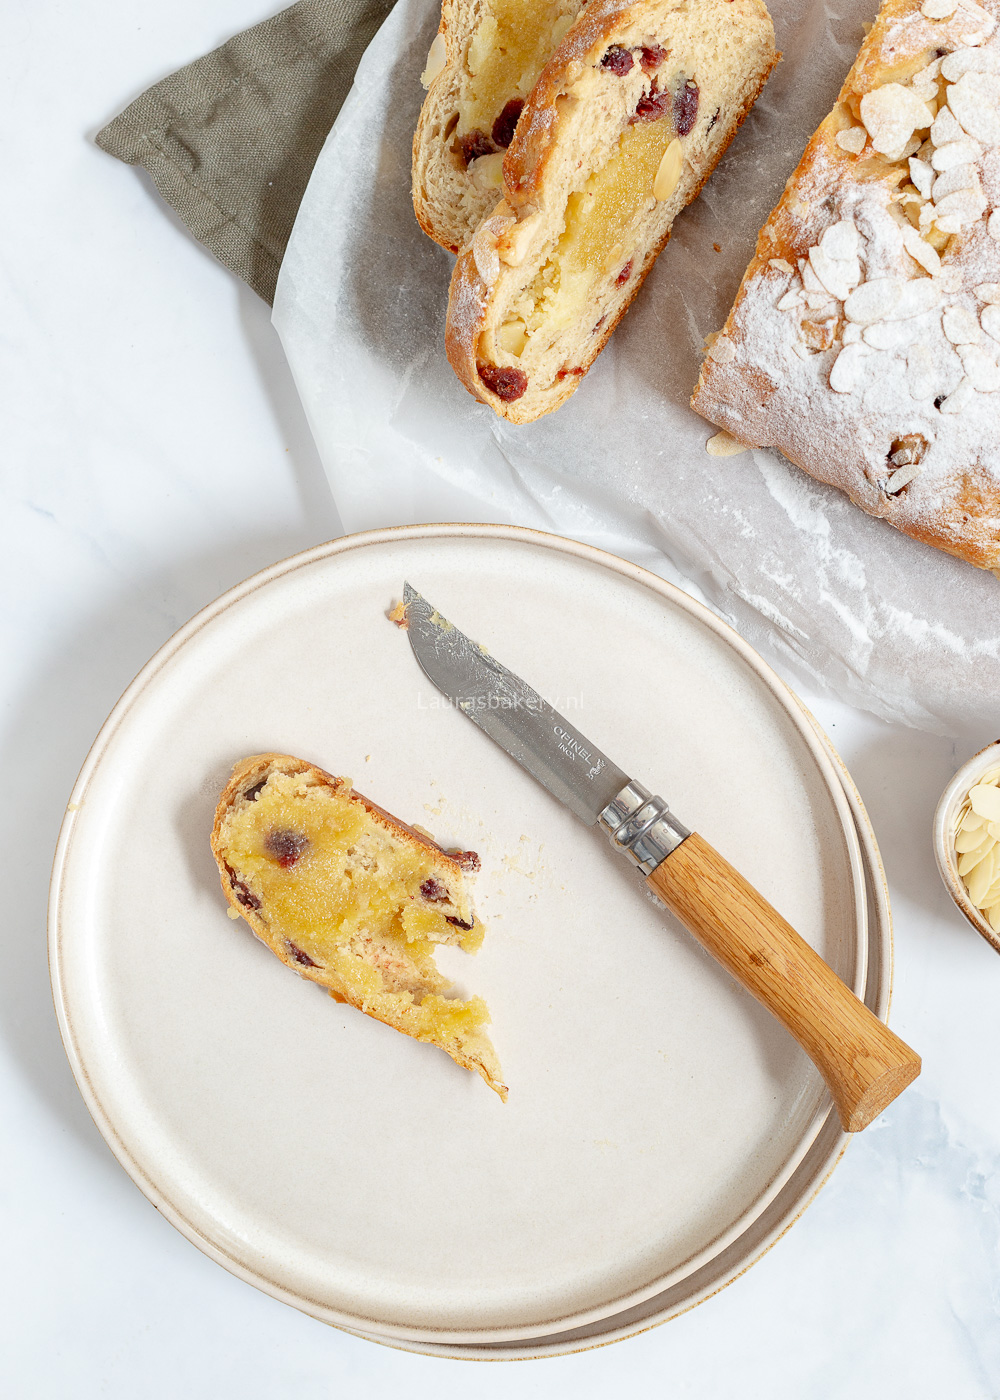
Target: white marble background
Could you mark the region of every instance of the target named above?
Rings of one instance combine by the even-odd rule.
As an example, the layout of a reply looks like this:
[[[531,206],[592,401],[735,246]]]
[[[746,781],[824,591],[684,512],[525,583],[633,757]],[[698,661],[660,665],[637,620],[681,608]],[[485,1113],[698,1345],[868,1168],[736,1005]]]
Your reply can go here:
[[[894,1027],[924,1054],[924,1076],[856,1142],[804,1219],[745,1277],[695,1311],[638,1339],[571,1358],[481,1367],[397,1353],[335,1332],[256,1292],[207,1260],[159,1217],[117,1165],[87,1115],[62,1053],[48,991],[44,921],[49,864],[65,802],[90,741],[125,685],[153,651],[199,607],[254,570],[339,532],[338,520],[265,307],[193,243],[140,177],[93,148],[92,133],[144,86],[271,11],[263,0],[1,0],[5,213],[0,223],[0,463],[3,834],[6,916],[0,936],[0,1393],[15,1400],[177,1400],[367,1397],[595,1397],[613,1393],[755,1400],[978,1400],[1000,1396],[1000,960],[951,907],[933,867],[928,828],[939,789],[973,747],[890,727],[833,702],[811,701],[857,779],[882,843],[897,921]]]

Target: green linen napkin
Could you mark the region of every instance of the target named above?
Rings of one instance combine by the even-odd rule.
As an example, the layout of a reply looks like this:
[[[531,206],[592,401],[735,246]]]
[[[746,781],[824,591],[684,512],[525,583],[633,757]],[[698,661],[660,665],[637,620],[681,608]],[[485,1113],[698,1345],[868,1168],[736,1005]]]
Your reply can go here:
[[[299,0],[296,4],[246,31],[153,86],[97,134],[97,145],[120,160],[145,167],[162,196],[198,239],[270,304],[295,215],[319,152],[348,93],[363,52],[395,0]]]

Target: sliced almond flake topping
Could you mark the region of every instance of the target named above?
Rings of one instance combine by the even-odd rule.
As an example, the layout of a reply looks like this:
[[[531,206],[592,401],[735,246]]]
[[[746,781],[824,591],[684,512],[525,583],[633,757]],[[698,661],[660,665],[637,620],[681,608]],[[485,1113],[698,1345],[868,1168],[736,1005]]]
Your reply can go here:
[[[921,9],[921,13],[925,18],[934,20],[947,19],[953,14],[958,4],[958,0],[926,0]]]
[[[720,364],[730,363],[736,359],[737,352],[733,341],[726,336],[720,335],[718,339],[714,342],[709,352],[709,358]]]
[[[977,143],[970,140],[950,142],[943,146],[935,148],[931,160],[934,170],[939,172],[947,170],[955,165],[978,161],[982,154],[982,149]]]
[[[975,391],[968,379],[963,378],[952,392],[941,403],[939,411],[944,414],[956,414],[964,410],[971,400]]]
[[[904,227],[901,231],[904,246],[906,250],[927,272],[932,274],[940,269],[940,259],[935,249],[921,237],[917,231],[911,227]]]
[[[1000,241],[1000,210],[994,210],[990,215],[987,224],[987,231],[989,236],[995,240]]]
[[[830,388],[838,393],[850,393],[860,381],[864,370],[864,362],[872,352],[862,344],[851,344],[841,350],[830,372]]]
[[[949,341],[955,345],[974,344],[980,341],[982,335],[979,323],[974,315],[966,308],[959,306],[950,306],[944,311],[942,322],[944,332]]]
[[[773,258],[769,260],[768,265],[779,271],[789,274],[793,274],[796,270],[788,261],[783,258]]]
[[[819,241],[819,245],[830,258],[835,260],[853,262],[857,257],[859,249],[859,238],[857,228],[851,219],[843,219],[826,228]]]
[[[792,290],[787,292],[781,297],[777,303],[777,310],[782,311],[792,310],[805,304],[806,300],[806,294],[800,290]]]
[[[889,315],[899,303],[903,292],[903,286],[899,279],[894,277],[887,277],[865,281],[853,291],[845,301],[844,311],[848,320],[865,324],[883,319]]]
[[[926,345],[919,343],[910,348],[907,353],[907,385],[912,398],[919,400],[931,398],[935,391],[934,361],[930,351]]]
[[[980,322],[983,329],[994,341],[1000,341],[1000,305],[990,304],[983,309],[980,318]]]
[[[932,189],[932,197],[936,203],[952,193],[963,190],[976,191],[979,187],[978,175],[975,166],[970,163],[964,163],[952,167],[935,177]]]
[[[987,208],[986,198],[981,191],[972,189],[959,189],[935,202],[936,213],[935,222],[942,231],[956,232],[978,222]],[[944,220],[955,223],[958,227],[945,229]]]
[[[957,81],[968,71],[984,72],[995,72],[998,68],[997,55],[993,49],[987,50],[973,47],[958,49],[940,59],[940,73],[950,84]]]
[[[894,495],[910,484],[912,480],[920,474],[921,468],[919,464],[913,463],[900,468],[891,475],[885,489],[887,494]]]
[[[1000,74],[968,71],[948,87],[947,102],[961,126],[974,139],[992,146],[1000,142]]]
[[[927,103],[909,88],[891,81],[865,94],[860,101],[860,116],[871,138],[875,150],[894,160],[899,159],[907,143],[916,130],[929,130],[935,115]]]
[[[913,320],[903,321],[877,321],[865,328],[863,338],[865,343],[878,350],[895,350],[907,347],[915,342],[920,332]]]
[[[934,310],[940,305],[943,298],[942,289],[936,280],[918,277],[903,284],[900,299],[890,314],[889,319],[904,319]]]
[[[967,134],[948,105],[943,107],[938,111],[930,130],[930,139],[937,148],[951,142],[964,140]]]
[[[724,430],[720,431],[706,441],[706,450],[708,454],[717,457],[729,457],[742,454],[750,450],[750,445],[740,441]]]
[[[913,155],[909,160],[909,167],[911,179],[918,191],[925,199],[930,198],[934,177],[933,167],[929,163]]]
[[[1000,283],[994,282],[985,282],[977,285],[974,290],[978,298],[984,302],[993,305],[1000,303]],[[993,334],[992,330],[988,333]]]
[[[861,325],[853,323],[847,323],[843,329],[841,338],[844,345],[859,343],[863,337],[863,330]]]
[[[984,347],[974,344],[962,344],[957,347],[965,373],[974,389],[982,393],[992,393],[1000,391],[1000,366],[994,356]]]
[[[838,132],[835,139],[838,146],[845,151],[857,155],[861,153],[867,143],[868,135],[864,126],[856,125]]]
[[[943,263],[939,272],[935,276],[935,281],[943,293],[950,294],[959,292],[963,286],[963,278],[961,269],[957,264]]]

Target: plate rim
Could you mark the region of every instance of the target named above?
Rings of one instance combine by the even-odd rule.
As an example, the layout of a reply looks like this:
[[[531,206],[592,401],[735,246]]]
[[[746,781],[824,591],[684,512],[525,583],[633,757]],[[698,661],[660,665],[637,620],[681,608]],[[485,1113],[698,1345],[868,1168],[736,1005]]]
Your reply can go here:
[[[868,891],[857,824],[832,745],[794,692],[735,629],[682,589],[635,563],[581,541],[522,526],[469,522],[437,522],[372,529],[339,537],[284,558],[242,580],[199,610],[155,651],[120,696],[88,750],[67,803],[54,853],[48,900],[48,949],[50,982],[60,1034],[70,1067],[91,1117],[119,1163],[151,1203],[193,1244],[231,1273],[278,1300],[352,1334],[388,1343],[423,1343],[450,1349],[488,1346],[499,1360],[496,1348],[606,1321],[678,1284],[709,1261],[701,1259],[728,1231],[661,1278],[607,1303],[543,1323],[468,1329],[421,1327],[347,1313],[275,1281],[219,1246],[175,1205],[130,1148],[104,1106],[73,1029],[62,964],[64,880],[77,816],[93,775],[129,711],[147,687],[182,648],[205,627],[258,590],[327,558],[401,540],[490,539],[533,545],[594,563],[650,590],[706,627],[745,662],[780,704],[826,776],[826,786],[840,814],[856,891]],[[836,1113],[831,1103],[818,1108],[785,1167],[746,1213],[725,1249],[732,1246],[788,1184]],[[853,986],[859,996],[865,997],[871,954],[865,898],[860,902]],[[829,1163],[824,1180],[844,1151],[841,1132],[823,1158]]]
[[[579,1354],[619,1343],[666,1325],[707,1302],[749,1272],[803,1216],[817,1198],[841,1162],[854,1136],[841,1130],[814,1170],[806,1190],[785,1209],[746,1261],[709,1284],[679,1305],[669,1305],[645,1318],[615,1326],[618,1314],[605,1318],[605,1329],[587,1338],[571,1337],[561,1340],[559,1334],[522,1345],[468,1345],[421,1343],[341,1327],[350,1335],[390,1349],[444,1359],[494,1363],[539,1360]],[[854,816],[868,876],[869,900],[880,937],[869,942],[869,989],[865,999],[869,1008],[885,1022],[891,1005],[894,964],[894,937],[892,912],[884,866],[871,820],[857,786],[829,736],[799,697],[794,697],[813,726],[839,773]]]

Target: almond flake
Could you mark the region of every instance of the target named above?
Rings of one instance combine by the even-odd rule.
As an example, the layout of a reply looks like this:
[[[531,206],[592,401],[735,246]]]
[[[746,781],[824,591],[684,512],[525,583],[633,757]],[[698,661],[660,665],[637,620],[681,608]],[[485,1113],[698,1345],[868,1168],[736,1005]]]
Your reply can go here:
[[[974,139],[989,145],[1000,144],[1000,75],[968,71],[956,82],[949,86],[947,96],[948,104],[964,130]]]
[[[921,468],[916,462],[900,468],[891,475],[885,489],[888,495],[895,495],[911,482],[921,472]]]
[[[947,171],[936,176],[932,190],[932,197],[936,203],[948,195],[961,190],[975,190],[979,187],[978,176],[975,166],[970,163],[964,163],[952,167]]]
[[[830,372],[830,386],[833,391],[839,393],[849,393],[857,386],[863,372],[863,363],[871,353],[865,346],[858,344],[847,346],[840,352]]]
[[[980,316],[980,322],[983,329],[993,340],[1000,341],[1000,305],[990,304],[985,307]]]
[[[1000,303],[1000,283],[994,282],[986,282],[976,286],[974,290],[979,299],[986,303],[993,305]]]
[[[953,345],[974,344],[981,340],[981,329],[976,317],[966,308],[959,306],[951,306],[944,311],[942,323],[946,337]]]
[[[957,220],[961,228],[969,227],[980,219],[987,207],[986,197],[981,191],[972,189],[961,189],[947,195],[943,199],[935,201],[936,213],[935,221],[940,228],[942,219]]]
[[[937,148],[948,143],[965,139],[967,134],[953,113],[948,106],[944,106],[938,111],[930,131],[930,139]]]
[[[967,140],[949,143],[934,150],[931,160],[934,170],[939,172],[947,170],[958,164],[978,161],[982,153],[982,148],[975,142]]]
[[[429,89],[433,81],[441,72],[445,65],[447,56],[445,35],[439,32],[432,42],[428,52],[425,67],[420,77],[420,82],[425,89]]]
[[[817,245],[809,250],[809,264],[825,290],[832,296],[843,301],[862,278],[860,264],[856,257],[845,259],[832,257],[823,246]]]
[[[907,355],[907,384],[911,397],[918,400],[931,398],[935,391],[934,362],[930,351],[926,345],[919,343],[909,348]]]
[[[975,391],[968,379],[963,378],[952,392],[941,403],[939,411],[945,414],[958,414],[970,403]]]
[[[921,9],[921,13],[925,18],[933,20],[946,19],[952,15],[957,7],[958,0],[926,0]]]
[[[776,309],[780,311],[785,311],[794,309],[804,304],[806,300],[806,294],[799,290],[792,290],[787,292],[781,297],[777,303]]]
[[[771,258],[768,265],[779,271],[789,274],[793,274],[795,270],[793,266],[786,260],[782,258]]]
[[[742,454],[750,450],[750,445],[740,441],[724,430],[720,431],[706,441],[706,450],[708,454],[717,457],[729,457]]]
[[[857,155],[861,153],[867,143],[868,135],[866,129],[862,126],[858,125],[839,131],[835,138],[838,146],[847,152]]]
[[[720,364],[730,363],[736,359],[737,352],[733,341],[726,336],[720,335],[709,351],[709,358]]]
[[[1000,365],[992,355],[980,345],[970,344],[962,344],[957,347],[965,373],[974,389],[983,393],[993,393],[1000,390]]]
[[[903,321],[876,321],[865,328],[863,338],[865,343],[876,349],[883,350],[894,350],[907,347],[913,343],[920,332],[911,319]]]
[[[899,159],[904,148],[915,131],[929,129],[934,119],[934,112],[914,92],[898,83],[890,82],[865,94],[860,101],[860,116],[871,138],[875,150],[886,155],[892,160]]]
[[[901,230],[903,243],[906,250],[926,271],[932,274],[940,268],[940,259],[935,249],[921,237],[917,231],[911,227],[905,227]]]
[[[868,280],[852,291],[845,302],[844,311],[848,320],[865,324],[881,320],[889,316],[901,299],[903,287],[899,279],[894,277]]]
[[[942,290],[937,281],[918,277],[903,284],[900,298],[888,319],[899,320],[924,314],[937,308],[942,302]]]
[[[1000,241],[1000,210],[994,210],[990,215],[987,224],[987,232],[992,239]]]
[[[841,220],[826,229],[820,239],[819,244],[825,254],[833,260],[853,262],[857,256],[859,248],[859,241],[857,228],[852,220]]]
[[[934,175],[933,167],[928,163],[914,156],[909,159],[909,167],[911,180],[919,192],[925,199],[930,198]]]
[[[940,69],[942,76],[950,83],[956,82],[967,72],[997,71],[997,59],[994,51],[972,47],[958,49],[942,58]]]

